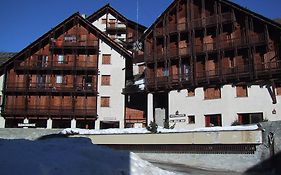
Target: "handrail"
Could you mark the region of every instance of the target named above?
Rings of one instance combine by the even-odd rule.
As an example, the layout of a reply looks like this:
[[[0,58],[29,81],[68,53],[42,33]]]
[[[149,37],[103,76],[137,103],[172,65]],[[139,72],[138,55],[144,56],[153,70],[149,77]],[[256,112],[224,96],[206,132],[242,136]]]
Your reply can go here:
[[[54,92],[59,91],[91,91],[96,91],[96,83],[94,82],[90,84],[91,86],[86,85],[82,83],[68,84],[62,84],[42,83],[31,82],[27,84],[27,82],[21,82],[9,83],[9,81],[6,85],[6,89],[9,90],[34,90],[38,91],[43,90]]]
[[[76,65],[74,61],[37,61],[32,61],[28,60],[30,61],[15,61],[14,63],[16,68],[38,68],[42,69],[49,68],[63,68],[63,67],[67,68],[71,67],[74,68],[74,67],[78,68],[82,67],[83,68],[97,68],[97,62],[91,61],[78,61],[77,60]]]

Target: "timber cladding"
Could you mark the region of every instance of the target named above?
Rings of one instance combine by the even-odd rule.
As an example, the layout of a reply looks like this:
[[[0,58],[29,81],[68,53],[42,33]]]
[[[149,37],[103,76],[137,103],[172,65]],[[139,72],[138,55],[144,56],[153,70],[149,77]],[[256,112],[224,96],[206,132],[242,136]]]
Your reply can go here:
[[[173,2],[144,34],[144,51],[146,67],[148,69],[146,74],[148,90],[152,92],[165,89],[168,90],[173,90],[220,85],[241,82],[249,82],[266,81],[269,79],[279,79],[281,72],[280,55],[280,45],[281,41],[280,37],[281,27],[272,21],[254,13],[235,4],[225,1],[210,0],[194,1],[177,0]],[[180,69],[183,65],[188,65],[188,72],[184,69],[175,70],[173,65],[177,65]],[[182,76],[192,77],[186,81],[183,87]],[[158,89],[161,83],[163,88]],[[174,76],[177,70],[178,76]],[[162,71],[166,69],[171,72]],[[165,80],[165,82],[160,81]]]
[[[96,119],[97,113],[96,109],[97,91],[98,39],[97,34],[94,32],[77,17],[74,17],[67,20],[59,27],[48,33],[48,36],[40,41],[39,46],[28,52],[19,59],[14,61],[15,66],[7,71],[7,80],[4,94],[5,96],[3,113],[4,117],[15,118],[40,118],[44,119],[53,118],[59,119],[64,118],[66,119],[77,118],[85,120]]]

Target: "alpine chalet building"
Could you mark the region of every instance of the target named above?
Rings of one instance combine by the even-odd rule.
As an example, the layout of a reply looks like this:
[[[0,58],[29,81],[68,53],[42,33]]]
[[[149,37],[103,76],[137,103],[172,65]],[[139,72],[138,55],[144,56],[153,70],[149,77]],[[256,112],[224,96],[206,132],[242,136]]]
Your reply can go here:
[[[45,34],[21,51],[8,61],[1,65],[1,72],[4,76],[3,95],[1,114],[1,120],[5,119],[5,127],[26,127],[49,128],[87,128],[92,129],[97,128],[120,127],[124,126],[124,118],[123,111],[124,101],[120,100],[122,89],[125,85],[126,70],[124,68],[128,66],[126,60],[131,60],[131,54],[123,47],[111,39],[79,14],[75,13],[57,26]],[[109,86],[116,91],[113,92],[103,93],[103,89],[107,89]],[[102,112],[106,111],[107,115],[102,117],[102,120],[97,120]],[[106,72],[103,71],[101,67],[106,67]],[[116,103],[117,100],[120,105],[115,107]],[[118,81],[113,81],[113,79],[118,79]]]
[[[138,104],[145,107],[141,109],[146,116],[148,122],[155,121],[159,126],[164,126],[164,122],[168,122],[170,126],[190,128],[217,126],[228,126],[236,124],[247,124],[260,122],[266,120],[281,120],[281,62],[280,58],[281,48],[281,25],[271,20],[227,0],[174,0],[172,4],[160,15],[142,37],[144,55],[135,53],[135,57],[144,57],[138,62],[144,62],[146,67],[143,82],[144,90],[133,80],[135,85],[127,85],[123,92],[133,96],[137,93],[147,96],[133,100],[142,102],[145,97],[145,104]]]

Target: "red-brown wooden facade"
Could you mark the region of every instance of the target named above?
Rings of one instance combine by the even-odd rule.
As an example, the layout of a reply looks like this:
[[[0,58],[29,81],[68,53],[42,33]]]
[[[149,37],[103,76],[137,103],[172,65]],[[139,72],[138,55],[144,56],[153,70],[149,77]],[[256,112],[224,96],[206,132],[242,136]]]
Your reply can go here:
[[[86,20],[76,13],[37,40],[19,53],[12,59],[1,67],[5,76],[3,93],[4,97],[3,105],[1,113],[8,123],[16,124],[23,119],[28,119],[35,122],[50,119],[54,121],[58,121],[57,127],[64,127],[62,123],[74,119],[77,121],[77,126],[94,128],[94,122],[97,117],[97,94],[98,70],[99,44],[99,40],[101,39],[115,49],[126,58],[130,57],[129,53]]]
[[[153,92],[185,88],[192,89],[197,87],[219,85],[230,83],[245,82],[256,82],[262,80],[268,81],[272,79],[278,83],[275,79],[279,79],[281,73],[280,50],[280,40],[281,26],[273,21],[252,12],[228,1],[206,0],[176,0],[170,6],[145,33],[143,37],[144,43],[144,60],[146,63],[146,87],[148,91]]]

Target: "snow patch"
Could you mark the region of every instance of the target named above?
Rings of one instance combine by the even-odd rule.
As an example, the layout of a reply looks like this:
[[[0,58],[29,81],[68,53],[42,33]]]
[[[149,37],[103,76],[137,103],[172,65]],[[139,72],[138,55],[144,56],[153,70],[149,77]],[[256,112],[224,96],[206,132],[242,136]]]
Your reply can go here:
[[[109,129],[97,130],[77,129],[73,129],[67,128],[69,129],[65,129],[60,133],[65,134],[73,134],[90,135],[94,135],[113,134],[144,134],[151,133],[145,128],[135,128],[115,129]],[[227,131],[246,131],[257,130],[259,127],[256,125],[249,125],[247,126],[239,126],[219,127],[213,127],[199,128],[191,130],[185,129],[165,129],[161,127],[158,127],[158,133],[177,133],[196,132],[208,132]]]

